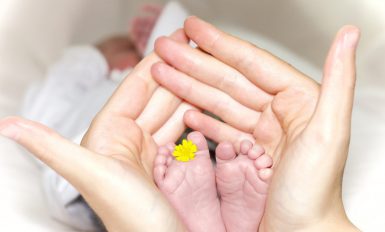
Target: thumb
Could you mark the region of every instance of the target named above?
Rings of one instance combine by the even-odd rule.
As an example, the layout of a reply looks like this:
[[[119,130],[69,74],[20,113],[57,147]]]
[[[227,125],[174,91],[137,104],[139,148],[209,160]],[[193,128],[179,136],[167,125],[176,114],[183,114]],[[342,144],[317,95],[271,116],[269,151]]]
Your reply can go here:
[[[322,79],[321,91],[316,110],[311,121],[311,125],[317,128],[318,132],[325,137],[329,141],[333,140],[339,142],[348,142],[350,134],[350,127],[353,103],[356,74],[355,56],[360,34],[359,29],[353,26],[344,26],[338,33],[332,45],[325,63],[323,81]]]
[[[74,185],[78,190],[82,192],[82,187],[91,179],[93,179],[93,175],[98,159],[95,159],[100,156],[95,154],[78,145],[75,144],[65,139],[52,130],[38,123],[17,117],[11,117],[0,120],[0,134],[8,138],[13,140],[24,147],[39,159],[56,171]]]

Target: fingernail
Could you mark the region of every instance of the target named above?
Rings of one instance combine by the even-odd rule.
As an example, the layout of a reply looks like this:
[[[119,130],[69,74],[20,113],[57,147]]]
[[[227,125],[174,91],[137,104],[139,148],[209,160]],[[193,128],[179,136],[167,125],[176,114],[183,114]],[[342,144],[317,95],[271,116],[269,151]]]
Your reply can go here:
[[[0,129],[0,134],[3,136],[13,140],[16,140],[18,136],[19,130],[17,126],[13,125],[9,125],[5,127]]]
[[[358,29],[356,27],[352,27],[347,31],[345,32],[344,37],[342,42],[343,44],[343,48],[356,48],[358,44],[360,34]]]
[[[353,26],[345,26],[341,31],[342,35],[340,35],[338,43],[336,49],[335,53],[335,58],[339,60],[343,60],[346,55],[352,53],[350,52],[354,52],[358,44],[359,39],[360,35],[359,29]]]

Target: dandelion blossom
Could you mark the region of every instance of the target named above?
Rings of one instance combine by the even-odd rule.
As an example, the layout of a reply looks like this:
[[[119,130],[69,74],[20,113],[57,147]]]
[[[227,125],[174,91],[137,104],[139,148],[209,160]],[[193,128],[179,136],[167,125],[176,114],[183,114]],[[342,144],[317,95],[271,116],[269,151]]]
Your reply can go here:
[[[176,160],[183,162],[187,162],[194,159],[195,157],[195,152],[197,152],[197,147],[193,142],[189,140],[183,139],[182,144],[177,145],[174,150],[173,155],[174,156]]]

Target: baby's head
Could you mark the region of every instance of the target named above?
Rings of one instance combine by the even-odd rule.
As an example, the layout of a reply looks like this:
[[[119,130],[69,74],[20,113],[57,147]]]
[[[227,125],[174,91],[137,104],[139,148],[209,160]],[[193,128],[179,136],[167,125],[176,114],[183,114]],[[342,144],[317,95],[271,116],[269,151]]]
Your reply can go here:
[[[101,52],[104,56],[109,66],[110,70],[123,70],[128,68],[133,67],[141,60],[141,56],[137,50],[135,46],[128,36],[114,36],[98,44],[97,47]]]
[[[149,38],[157,20],[162,10],[162,6],[148,4],[142,6],[137,16],[133,18],[129,30],[129,36],[115,36],[108,39],[97,45],[97,47],[102,53],[106,59],[111,70],[124,70],[128,68],[133,67],[140,61],[146,48]]]

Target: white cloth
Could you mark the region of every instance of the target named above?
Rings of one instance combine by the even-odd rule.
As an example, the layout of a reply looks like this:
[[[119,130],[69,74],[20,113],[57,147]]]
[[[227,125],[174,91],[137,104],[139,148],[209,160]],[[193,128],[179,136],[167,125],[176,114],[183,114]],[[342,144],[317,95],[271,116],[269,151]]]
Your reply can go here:
[[[22,112],[23,117],[42,123],[55,130],[65,137],[74,140],[74,142],[79,143],[84,133],[89,126],[93,118],[101,108],[118,85],[119,81],[112,80],[109,76],[108,64],[102,54],[95,48],[91,46],[80,46],[67,49],[61,58],[52,67],[49,71],[46,81],[39,87],[34,87],[27,96]],[[48,206],[54,218],[77,229],[88,231],[99,231],[101,228],[99,221],[91,209],[81,197],[78,191],[63,178],[51,169],[38,161],[37,162],[43,171],[43,187]],[[114,72],[115,76],[120,75]]]
[[[68,123],[78,117],[79,112],[81,109],[80,105],[86,94],[108,78],[109,73],[108,66],[102,54],[96,49],[90,46],[74,47],[67,49],[62,57],[49,69],[46,80],[40,89],[33,88],[32,93],[27,94],[33,96],[27,96],[22,112],[22,114],[28,117],[29,119],[38,121],[53,128],[66,138],[71,138],[77,135],[81,129],[87,128],[89,120],[83,119],[91,117],[88,114],[81,118],[76,126]]]

